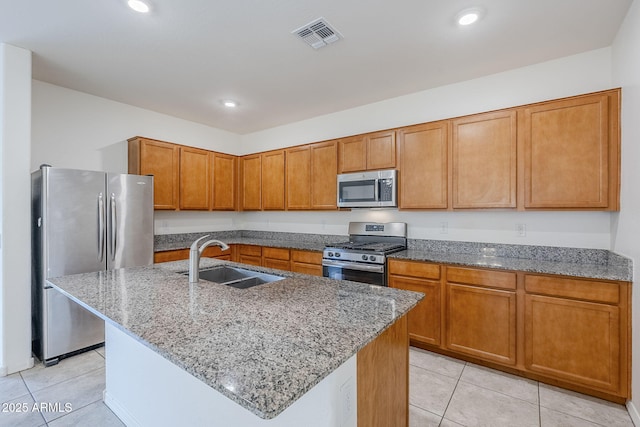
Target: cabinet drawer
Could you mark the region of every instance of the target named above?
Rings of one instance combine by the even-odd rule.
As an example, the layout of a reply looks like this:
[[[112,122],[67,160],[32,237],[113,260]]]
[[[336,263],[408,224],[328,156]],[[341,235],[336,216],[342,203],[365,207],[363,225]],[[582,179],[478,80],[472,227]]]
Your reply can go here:
[[[262,259],[263,258],[249,255],[243,255],[242,253],[239,257],[239,262],[245,264],[253,265],[258,266],[262,266]]]
[[[156,252],[154,254],[154,263],[160,263],[172,261],[188,259],[189,257],[189,249],[181,249],[177,250],[172,250]]]
[[[312,264],[316,264],[320,265],[322,262],[322,252],[311,251],[291,250],[291,260],[296,262]]]
[[[262,256],[265,258],[284,260],[290,260],[290,253],[289,249],[284,248],[262,247]]]
[[[488,287],[507,289],[516,290],[516,274],[511,272],[500,272],[476,269],[459,268],[453,267],[448,267],[446,272],[448,282],[462,283]]]
[[[440,279],[440,265],[422,262],[399,261],[392,258],[389,262],[389,273],[392,274],[421,278],[432,279]]]
[[[258,257],[262,256],[262,250],[261,246],[249,245],[239,245],[239,254],[241,255],[254,256],[258,256]]]
[[[205,248],[202,254],[203,257],[218,258],[222,256],[229,255],[230,255],[231,251],[230,249],[223,251],[222,251],[220,247],[214,246],[210,246]]]
[[[620,300],[619,284],[589,280],[559,278],[533,275],[525,275],[525,288],[526,292],[531,293],[600,302],[610,304],[618,304]]]
[[[322,266],[318,264],[303,263],[292,261],[290,266],[292,272],[302,273],[305,274],[322,277],[323,273]]]
[[[263,266],[268,268],[272,268],[282,270],[289,271],[290,269],[290,261],[277,259],[276,259],[267,258],[263,259]]]

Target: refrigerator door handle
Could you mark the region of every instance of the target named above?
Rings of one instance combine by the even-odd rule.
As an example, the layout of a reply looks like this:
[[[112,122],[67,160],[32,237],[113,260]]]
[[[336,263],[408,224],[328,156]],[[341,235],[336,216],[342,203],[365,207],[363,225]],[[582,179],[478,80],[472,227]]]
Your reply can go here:
[[[110,202],[110,212],[111,216],[110,233],[111,243],[110,248],[112,261],[115,260],[116,252],[116,248],[117,240],[116,242],[117,230],[116,203],[115,193],[111,193]]]
[[[105,210],[103,197],[103,193],[99,193],[98,198],[98,221],[99,225],[98,236],[98,261],[103,261],[104,256],[105,234]]]

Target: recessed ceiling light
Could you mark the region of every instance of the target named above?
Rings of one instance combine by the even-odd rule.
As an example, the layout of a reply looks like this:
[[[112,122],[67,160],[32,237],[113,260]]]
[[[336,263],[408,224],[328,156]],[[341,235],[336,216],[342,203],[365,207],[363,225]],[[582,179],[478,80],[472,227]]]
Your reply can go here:
[[[237,104],[235,101],[231,100],[224,100],[223,103],[224,106],[228,108],[234,108],[238,105]]]
[[[467,9],[462,11],[456,15],[456,20],[459,25],[464,26],[470,25],[478,21],[482,15],[482,10],[477,8]]]
[[[148,13],[150,9],[148,4],[141,0],[128,0],[128,6],[135,11],[142,13]]]

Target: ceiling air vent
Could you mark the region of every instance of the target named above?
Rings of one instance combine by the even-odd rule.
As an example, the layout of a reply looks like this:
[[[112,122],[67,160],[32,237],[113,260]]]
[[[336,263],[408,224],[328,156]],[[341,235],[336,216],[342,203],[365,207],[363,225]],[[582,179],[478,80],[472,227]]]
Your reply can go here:
[[[301,39],[315,49],[318,49],[327,45],[335,42],[344,37],[340,34],[336,29],[332,28],[324,18],[319,18],[293,31],[292,34],[296,34]]]

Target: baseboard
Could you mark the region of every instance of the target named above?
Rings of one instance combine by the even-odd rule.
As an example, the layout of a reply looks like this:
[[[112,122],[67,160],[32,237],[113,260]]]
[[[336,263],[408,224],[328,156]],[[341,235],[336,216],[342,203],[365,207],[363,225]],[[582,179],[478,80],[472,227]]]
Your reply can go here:
[[[143,427],[128,410],[115,399],[111,397],[109,393],[105,390],[103,393],[103,398],[104,402],[111,410],[126,426],[131,427]]]
[[[637,409],[633,402],[630,399],[626,404],[627,409],[634,426],[640,426],[640,414]]]
[[[3,365],[4,366],[0,366],[0,377],[4,377],[14,373],[29,369],[33,367],[34,365],[34,359],[33,357],[29,357],[24,363],[16,366],[13,366],[10,372],[8,367]]]

